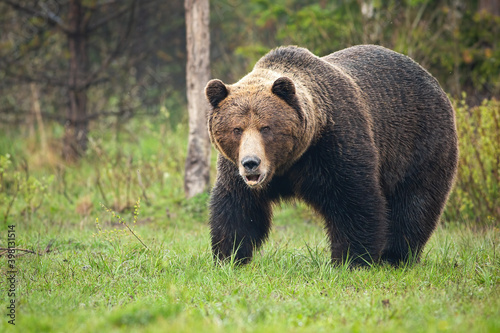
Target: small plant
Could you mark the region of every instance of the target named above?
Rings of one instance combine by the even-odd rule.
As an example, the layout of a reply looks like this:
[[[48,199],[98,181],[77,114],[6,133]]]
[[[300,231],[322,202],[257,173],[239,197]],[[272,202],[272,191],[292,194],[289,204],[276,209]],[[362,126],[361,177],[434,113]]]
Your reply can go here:
[[[26,160],[20,167],[14,164],[10,154],[0,155],[0,211],[2,215],[3,222],[6,223],[16,215],[23,214],[29,222],[49,195],[49,187],[54,180],[54,176],[36,178],[30,174]]]
[[[452,193],[445,216],[449,220],[467,220],[479,224],[495,224],[500,218],[500,135],[500,102],[496,100],[485,100],[480,106],[470,107],[465,103],[466,97],[464,93],[461,101],[456,101],[455,105],[460,148],[460,159],[456,185]]]
[[[98,217],[95,222],[99,233],[93,234],[93,236],[101,236],[108,241],[113,244],[114,241],[119,238],[126,235],[129,233],[133,235],[145,248],[149,250],[149,247],[145,244],[141,238],[134,229],[137,223],[138,218],[140,209],[140,203],[141,199],[138,198],[134,207],[133,221],[132,226],[129,225],[125,219],[124,219],[118,214],[113,210],[107,207],[102,203],[99,204],[118,221],[118,222],[126,227],[126,229],[119,229],[115,228],[112,230],[105,230],[100,226]]]

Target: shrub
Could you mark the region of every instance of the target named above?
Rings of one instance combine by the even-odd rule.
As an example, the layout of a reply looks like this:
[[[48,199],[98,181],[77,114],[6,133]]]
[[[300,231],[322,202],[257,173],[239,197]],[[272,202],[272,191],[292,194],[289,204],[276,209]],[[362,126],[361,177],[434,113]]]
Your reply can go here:
[[[500,167],[500,101],[494,100],[484,101],[481,105],[474,107],[467,106],[464,95],[462,101],[454,101],[457,120],[457,128],[459,136],[460,156],[459,166],[456,184],[449,201],[445,216],[448,220],[468,221],[478,224],[495,223],[500,220],[500,177],[499,173]]]

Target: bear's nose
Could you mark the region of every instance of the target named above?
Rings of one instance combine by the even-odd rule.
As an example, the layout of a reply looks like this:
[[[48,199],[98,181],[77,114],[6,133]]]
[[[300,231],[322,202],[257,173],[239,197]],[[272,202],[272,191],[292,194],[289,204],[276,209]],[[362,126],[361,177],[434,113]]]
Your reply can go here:
[[[255,171],[258,166],[260,165],[261,161],[259,157],[255,156],[245,156],[241,161],[242,164],[246,171],[249,172]]]

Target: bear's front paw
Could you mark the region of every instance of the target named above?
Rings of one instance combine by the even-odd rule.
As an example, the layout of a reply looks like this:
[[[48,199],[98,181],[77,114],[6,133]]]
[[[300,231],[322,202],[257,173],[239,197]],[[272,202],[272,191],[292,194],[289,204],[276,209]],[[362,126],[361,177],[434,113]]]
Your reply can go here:
[[[220,263],[222,264],[226,264],[228,263],[238,265],[243,265],[247,264],[251,261],[252,257],[252,253],[251,249],[245,249],[241,246],[238,248],[219,246],[213,246],[213,257],[216,264]]]

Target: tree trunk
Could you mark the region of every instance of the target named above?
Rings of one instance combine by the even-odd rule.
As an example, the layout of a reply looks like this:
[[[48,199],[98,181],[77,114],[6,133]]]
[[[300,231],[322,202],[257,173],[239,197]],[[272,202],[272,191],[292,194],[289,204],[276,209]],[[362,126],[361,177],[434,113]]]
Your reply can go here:
[[[204,88],[209,79],[210,73],[210,61],[209,54],[210,44],[209,21],[209,0],[185,0],[186,21],[187,35],[187,93],[189,120],[189,134],[188,153],[185,168],[185,193],[188,198],[207,190],[209,182],[210,160],[210,156],[211,150],[207,127],[207,123],[208,103],[205,98],[204,93]]]
[[[479,2],[479,6],[478,10],[479,12],[484,11],[496,16],[500,16],[500,1],[496,0],[480,0]]]
[[[30,83],[32,102],[32,116],[36,121],[38,129],[40,136],[40,141],[41,145],[40,147],[44,154],[47,154],[47,143],[45,131],[41,111],[39,92],[39,88],[34,82]]]
[[[67,35],[69,52],[69,68],[68,91],[69,103],[66,116],[65,131],[63,146],[63,156],[68,160],[75,160],[87,150],[88,136],[87,101],[86,88],[84,85],[84,81],[88,73],[88,67],[87,46],[88,40],[87,31],[88,18],[85,14],[85,10],[82,5],[80,0],[70,0],[68,20],[70,31]]]

